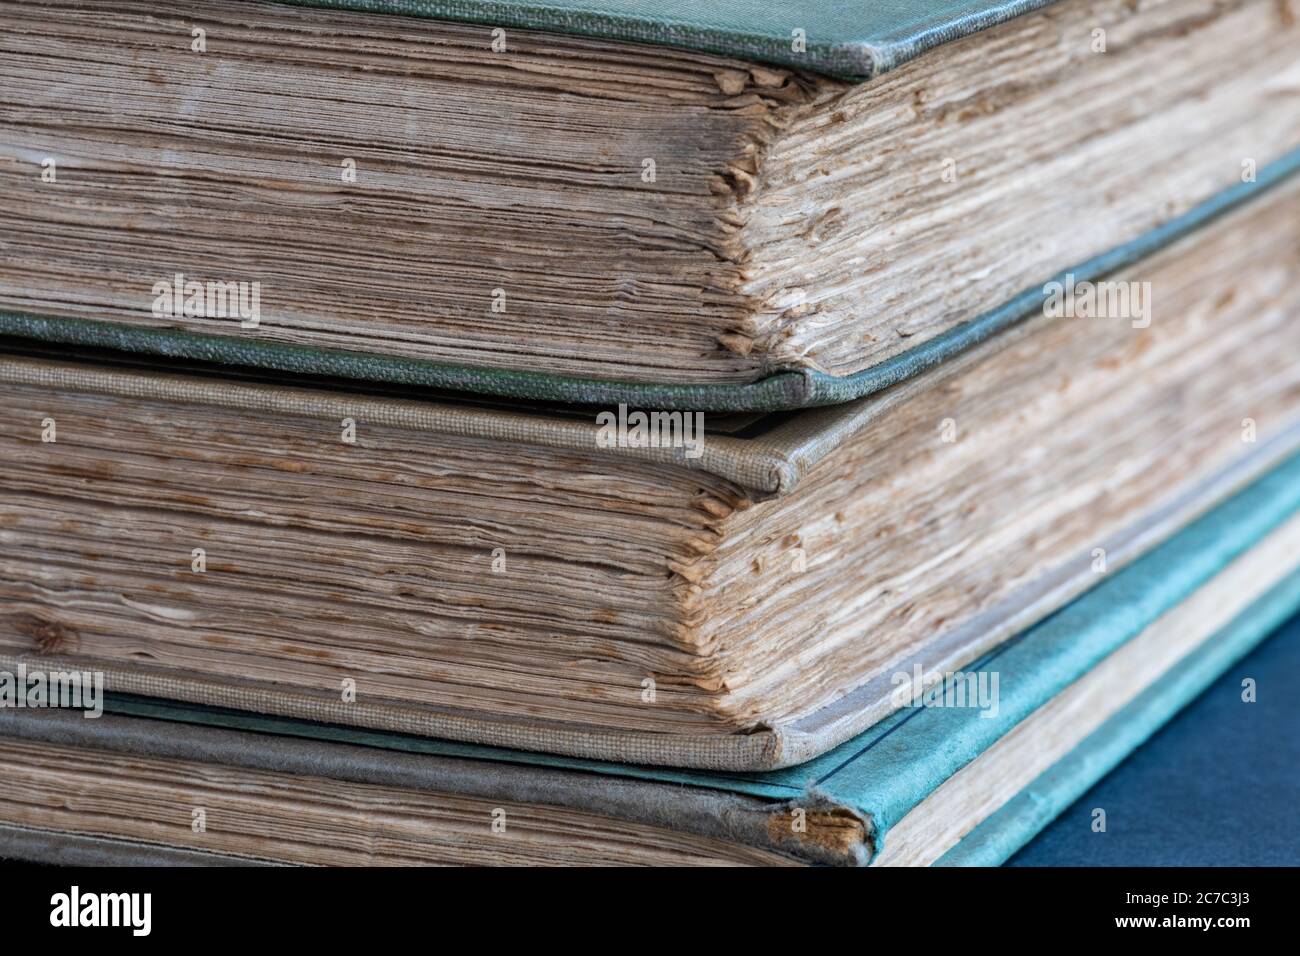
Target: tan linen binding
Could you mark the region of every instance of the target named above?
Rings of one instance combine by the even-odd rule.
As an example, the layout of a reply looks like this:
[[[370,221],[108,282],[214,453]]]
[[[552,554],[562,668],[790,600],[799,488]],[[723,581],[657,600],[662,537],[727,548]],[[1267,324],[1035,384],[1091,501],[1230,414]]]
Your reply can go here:
[[[80,365],[73,366],[47,359],[0,356],[0,382],[220,407],[334,421],[346,418],[397,428],[561,448],[599,451],[595,408],[588,423],[522,411],[508,411],[447,403],[403,400],[292,387]],[[794,487],[792,476],[780,474],[790,466],[770,451],[752,448],[750,442],[728,436],[708,436],[699,458],[687,458],[681,448],[625,447],[607,449],[611,453],[705,470],[752,489],[786,492]]]
[[[337,695],[311,694],[298,687],[282,687],[267,683],[231,684],[198,677],[181,677],[138,669],[107,668],[72,657],[49,657],[37,655],[0,655],[0,669],[14,670],[21,663],[29,669],[90,668],[103,675],[107,690],[346,726],[356,726],[483,745],[629,763],[677,766],[716,770],[766,768],[780,765],[781,736],[773,731],[746,735],[696,735],[614,732],[600,733],[554,724],[498,719],[490,720],[414,706],[391,706],[363,702],[343,703]]]

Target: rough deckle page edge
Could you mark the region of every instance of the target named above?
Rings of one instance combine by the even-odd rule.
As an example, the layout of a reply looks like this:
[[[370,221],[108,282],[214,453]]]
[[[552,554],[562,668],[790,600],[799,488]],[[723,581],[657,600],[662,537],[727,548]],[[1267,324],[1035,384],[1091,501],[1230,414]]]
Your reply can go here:
[[[224,365],[505,397],[522,400],[709,412],[766,412],[839,404],[866,397],[944,363],[1042,311],[1048,282],[1064,283],[1068,274],[1076,281],[1095,281],[1185,238],[1212,221],[1256,199],[1300,173],[1299,148],[1260,170],[1255,181],[1235,185],[1128,243],[1065,270],[1040,285],[1025,290],[1002,305],[875,366],[842,378],[808,370],[782,370],[754,383],[738,385],[659,385],[577,378],[517,370],[473,368],[376,354],[297,346],[164,328],[127,326],[118,323],[0,311],[0,334],[55,344],[85,346]],[[749,486],[771,492],[790,489],[757,482]]]
[[[723,772],[792,769],[799,779],[819,778],[851,757],[860,737],[889,716],[888,700],[869,684],[799,722],[744,735],[676,735],[595,731],[537,722],[498,720],[415,707],[340,702],[335,695],[315,695],[270,684],[235,684],[145,669],[101,668],[107,691],[289,718],[538,753],[598,761]],[[1029,634],[1078,627],[1098,636],[1057,670],[1069,675],[1044,697],[1044,701],[1206,581],[1300,507],[1300,455],[1293,455],[1299,435],[1291,434],[1224,471],[1109,543],[1107,549],[1120,571],[1085,593],[1094,577],[1084,565],[1054,569],[1029,597],[1025,610],[1003,628],[1027,627]],[[0,654],[0,667],[77,667],[77,659]],[[1013,635],[998,631],[953,662],[961,668]],[[1254,478],[1256,482],[1213,510],[1213,505]],[[1035,628],[1048,610],[1083,594]],[[834,796],[831,774],[819,786],[819,792]],[[1135,588],[1152,596],[1140,602],[1128,600]],[[981,721],[980,731],[994,732],[999,721]],[[1283,454],[1293,456],[1277,465]]]

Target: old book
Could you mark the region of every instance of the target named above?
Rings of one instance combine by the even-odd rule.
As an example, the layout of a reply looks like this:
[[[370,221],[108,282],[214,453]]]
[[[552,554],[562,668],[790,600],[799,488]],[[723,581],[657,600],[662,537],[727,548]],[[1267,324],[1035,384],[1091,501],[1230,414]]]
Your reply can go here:
[[[802,767],[756,774],[726,774],[605,764],[109,695],[103,715],[91,720],[69,711],[0,709],[0,767],[8,784],[0,794],[0,856],[101,863],[514,864],[988,864],[1000,862],[1300,606],[1300,460],[1297,456],[1065,608],[828,755]],[[195,807],[204,808],[203,828],[193,826]]]
[[[137,366],[117,356],[54,357],[13,349],[0,362],[0,653],[3,666],[70,662],[104,672],[111,689],[343,724],[631,762],[743,770],[799,764],[843,743],[890,713],[896,675],[959,668],[1062,605],[1288,454],[1300,443],[1300,364],[1296,363],[1300,186],[1289,182],[1108,282],[1150,287],[1148,316],[1038,317],[914,379],[847,406],[721,422],[730,432],[695,430],[692,416],[647,424],[630,413],[457,404],[404,395]]]
[[[1300,35],[1295,0],[1064,0],[1060,3],[712,4],[660,14],[654,5],[557,0],[531,4],[366,0],[296,3],[42,0],[0,5],[0,331],[68,343],[108,346],[235,364],[537,398],[691,409],[768,409],[840,401],[880,389],[1012,324],[1038,305],[1054,276],[1091,280],[1185,234],[1236,194],[1257,192],[1300,163]]]

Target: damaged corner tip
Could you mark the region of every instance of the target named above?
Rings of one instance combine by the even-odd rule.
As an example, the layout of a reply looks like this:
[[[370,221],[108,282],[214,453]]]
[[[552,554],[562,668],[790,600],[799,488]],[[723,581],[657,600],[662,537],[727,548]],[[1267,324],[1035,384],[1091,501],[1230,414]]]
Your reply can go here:
[[[747,449],[739,453],[731,449],[712,453],[707,450],[701,467],[708,472],[733,482],[740,487],[749,502],[758,503],[788,495],[797,487],[802,474],[801,470],[784,456],[776,451]]]
[[[770,479],[772,483],[772,493],[777,496],[781,496],[791,493],[798,484],[801,476],[801,470],[783,456],[779,457],[773,456],[769,469]]]
[[[860,83],[868,81],[892,69],[895,64],[894,59],[885,48],[863,42],[854,42],[829,47],[825,55],[825,63],[814,70],[822,70],[852,83]]]
[[[785,802],[774,808],[767,818],[767,838],[775,848],[812,863],[841,866],[866,866],[874,856],[873,827],[870,818],[859,811],[829,798],[810,787],[802,798]]]

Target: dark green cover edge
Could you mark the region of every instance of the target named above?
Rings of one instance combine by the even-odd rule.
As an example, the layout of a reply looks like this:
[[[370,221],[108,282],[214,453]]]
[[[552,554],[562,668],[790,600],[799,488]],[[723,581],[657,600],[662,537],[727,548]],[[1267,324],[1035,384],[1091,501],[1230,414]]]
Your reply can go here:
[[[1179,711],[1282,624],[1300,607],[1300,572],[1290,576],[1168,671],[1162,679],[1109,719],[1101,727],[968,834],[936,862],[936,866],[995,866],[1005,862],[1047,825],[1156,732]]]
[[[228,366],[253,367],[291,373],[502,396],[516,399],[668,409],[765,412],[840,403],[870,395],[939,364],[1040,311],[1047,294],[1042,286],[1025,290],[1000,307],[929,340],[900,355],[851,376],[839,377],[811,371],[782,371],[749,385],[662,385],[575,378],[535,372],[473,368],[384,355],[291,345],[263,340],[73,318],[0,311],[0,334],[59,344],[105,348]],[[1256,182],[1237,184],[1135,240],[1059,274],[1053,281],[1063,282],[1068,273],[1078,281],[1093,281],[1187,236],[1214,219],[1287,180],[1300,169],[1300,147],[1259,171]]]
[[[672,47],[807,70],[859,83],[889,70],[931,48],[974,33],[1050,3],[1055,0],[825,0],[782,4],[755,0],[715,0],[701,3],[688,0],[540,0],[524,3],[495,0],[279,0],[294,5],[406,16],[535,30]],[[801,50],[794,41],[796,28],[805,32]]]
[[[647,385],[565,377],[542,373],[445,365],[417,359],[335,349],[327,349],[175,329],[135,326],[114,322],[0,311],[0,334],[55,344],[108,349],[225,366],[279,371],[293,374],[508,397],[513,399],[600,405],[626,404],[648,408],[680,408],[690,410],[769,410],[807,405],[805,376],[795,373],[775,375],[751,385]]]

